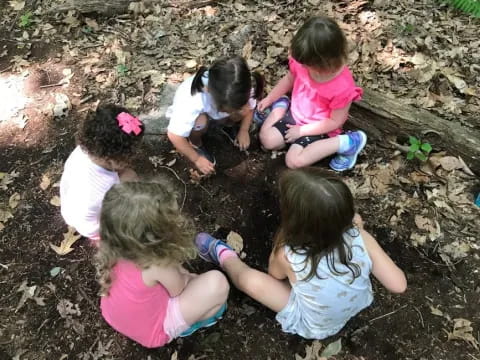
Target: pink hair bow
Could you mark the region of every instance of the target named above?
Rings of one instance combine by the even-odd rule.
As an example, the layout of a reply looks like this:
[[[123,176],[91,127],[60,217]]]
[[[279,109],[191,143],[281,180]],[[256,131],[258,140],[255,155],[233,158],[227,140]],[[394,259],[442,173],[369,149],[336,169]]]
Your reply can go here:
[[[139,135],[142,131],[141,127],[142,123],[139,119],[126,112],[122,112],[117,115],[117,120],[119,125],[123,132],[130,134],[133,132],[135,135]]]

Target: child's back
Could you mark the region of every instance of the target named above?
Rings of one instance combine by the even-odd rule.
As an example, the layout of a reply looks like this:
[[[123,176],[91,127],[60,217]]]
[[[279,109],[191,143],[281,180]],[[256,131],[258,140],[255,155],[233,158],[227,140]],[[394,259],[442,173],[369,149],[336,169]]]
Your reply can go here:
[[[306,279],[311,270],[311,267],[302,251],[293,252],[288,245],[284,247],[286,257],[296,277],[296,282],[292,282],[292,290],[288,304],[276,317],[285,332],[298,334],[306,338],[324,338],[336,334],[345,324],[349,319],[371,304],[373,297],[370,279],[372,264],[363,240],[358,230],[353,229],[344,235],[346,244],[350,246],[352,253],[351,262],[357,264],[360,269],[360,275],[353,280],[352,272],[344,265],[339,262],[336,255],[335,264],[335,270],[330,268],[325,255],[320,261],[317,267],[316,275]]]
[[[122,332],[128,337],[147,347],[152,347],[164,344],[169,341],[169,337],[164,330],[163,326],[170,296],[167,291],[160,283],[151,287],[146,286],[142,278],[142,270],[132,262],[124,260],[119,260],[112,270],[113,281],[109,291],[109,297],[101,297],[101,306],[102,314],[106,321],[116,330]]]
[[[66,223],[75,227],[78,232],[84,236],[91,238],[98,235],[99,223],[98,214],[100,213],[101,203],[104,195],[114,184],[118,184],[120,180],[117,172],[108,170],[96,164],[89,158],[88,154],[83,151],[78,145],[66,161],[60,185],[61,211],[63,217]]]

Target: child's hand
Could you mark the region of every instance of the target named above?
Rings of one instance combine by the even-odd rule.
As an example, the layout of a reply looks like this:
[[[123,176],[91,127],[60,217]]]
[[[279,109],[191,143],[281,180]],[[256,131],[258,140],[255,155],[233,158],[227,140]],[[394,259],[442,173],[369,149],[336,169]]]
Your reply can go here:
[[[268,100],[268,97],[265,97],[265,98],[258,102],[257,105],[257,111],[262,112],[264,112],[266,108],[267,108],[271,105],[271,101]]]
[[[292,143],[300,137],[301,137],[300,128],[301,127],[297,125],[288,124],[286,125],[289,129],[286,132],[285,138],[286,142],[291,143]]]
[[[237,135],[235,142],[236,147],[237,145],[242,151],[247,150],[250,144],[250,137],[248,131],[244,131],[240,130]]]
[[[214,172],[215,169],[214,164],[209,161],[209,160],[202,156],[199,156],[195,163],[194,163],[198,170],[200,170],[203,174],[207,175],[213,172]]]

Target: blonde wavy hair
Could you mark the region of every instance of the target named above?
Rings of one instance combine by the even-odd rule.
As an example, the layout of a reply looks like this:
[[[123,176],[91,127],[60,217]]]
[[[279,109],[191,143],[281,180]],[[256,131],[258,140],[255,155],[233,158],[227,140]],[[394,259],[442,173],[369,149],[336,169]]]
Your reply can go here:
[[[159,180],[153,183],[130,182],[114,185],[106,194],[102,204],[100,219],[100,247],[96,257],[97,275],[101,286],[100,295],[107,296],[111,285],[111,270],[120,258],[131,261],[143,269],[153,265],[159,265],[171,263],[182,263],[196,257],[196,249],[193,242],[194,231],[193,224],[182,215],[178,206],[176,194],[168,183]]]

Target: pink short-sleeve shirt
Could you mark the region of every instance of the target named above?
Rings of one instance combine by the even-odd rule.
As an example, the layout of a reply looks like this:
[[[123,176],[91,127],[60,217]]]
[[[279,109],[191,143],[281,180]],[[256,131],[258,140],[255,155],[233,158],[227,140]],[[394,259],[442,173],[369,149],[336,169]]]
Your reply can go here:
[[[334,78],[326,82],[319,83],[313,80],[310,75],[307,68],[290,57],[289,62],[289,68],[294,80],[292,93],[291,110],[292,115],[297,125],[303,125],[326,119],[330,119],[332,110],[340,109],[355,101],[360,100],[363,92],[361,88],[356,86],[352,74],[346,65],[341,72]],[[338,135],[342,129],[337,129],[327,134],[330,136]]]

